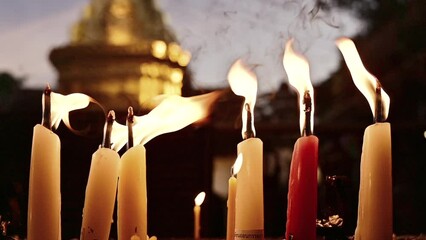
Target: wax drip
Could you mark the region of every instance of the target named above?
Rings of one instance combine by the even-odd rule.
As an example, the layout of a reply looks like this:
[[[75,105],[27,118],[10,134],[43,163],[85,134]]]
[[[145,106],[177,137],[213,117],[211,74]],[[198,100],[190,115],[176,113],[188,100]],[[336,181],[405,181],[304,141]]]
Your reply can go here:
[[[133,132],[134,116],[133,108],[131,107],[128,108],[128,113],[127,117],[126,124],[128,128],[128,136],[127,149],[129,149],[134,146]]]
[[[50,87],[48,83],[43,93],[44,95],[44,103],[43,110],[42,125],[48,129],[52,130],[51,115],[51,92],[52,92]]]
[[[305,111],[305,120],[302,136],[308,136],[312,135],[311,115],[312,113],[312,101],[309,91],[305,91],[303,99],[303,103],[305,106],[304,113]]]
[[[253,121],[251,112],[250,107],[251,106],[247,103],[245,103],[244,106],[245,109],[247,114],[247,120],[246,124],[247,128],[243,135],[244,135],[243,138],[244,139],[254,138],[255,136],[254,132],[252,128],[252,121]]]
[[[102,145],[102,147],[107,148],[111,148],[111,138],[112,126],[115,120],[115,112],[112,110],[111,109],[108,113],[106,120],[104,131],[104,137]]]

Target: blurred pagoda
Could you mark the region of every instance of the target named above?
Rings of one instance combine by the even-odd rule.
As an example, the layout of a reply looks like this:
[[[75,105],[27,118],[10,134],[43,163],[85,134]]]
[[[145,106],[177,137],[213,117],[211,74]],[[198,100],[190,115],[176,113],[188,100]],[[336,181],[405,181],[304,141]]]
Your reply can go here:
[[[85,8],[81,18],[72,28],[71,42],[67,45],[53,49],[50,55],[51,61],[58,71],[59,91],[65,93],[80,92],[92,96],[109,109],[122,110],[131,105],[137,108],[155,96],[163,94],[189,95],[189,79],[186,69],[191,57],[190,53],[182,49],[176,41],[174,34],[165,26],[162,14],[157,8],[154,0],[92,0]]]

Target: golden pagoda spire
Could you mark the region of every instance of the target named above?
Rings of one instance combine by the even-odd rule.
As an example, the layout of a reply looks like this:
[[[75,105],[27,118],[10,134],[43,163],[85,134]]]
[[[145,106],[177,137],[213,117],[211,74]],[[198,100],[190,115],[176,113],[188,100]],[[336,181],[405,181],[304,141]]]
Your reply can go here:
[[[149,41],[161,40],[167,43],[175,41],[175,37],[164,23],[162,14],[157,8],[155,4],[155,0],[92,0],[87,6],[80,21],[74,25],[71,39],[73,44],[83,44],[100,43],[114,45],[125,45]]]
[[[81,18],[73,27],[70,45],[54,48],[49,56],[59,75],[59,88],[64,92],[83,92],[99,100],[107,107],[113,109],[127,109],[129,105],[147,105],[152,98],[161,94],[187,95],[190,90],[186,68],[192,55],[180,47],[173,34],[164,23],[162,14],[157,8],[154,0],[91,0],[84,10]]]

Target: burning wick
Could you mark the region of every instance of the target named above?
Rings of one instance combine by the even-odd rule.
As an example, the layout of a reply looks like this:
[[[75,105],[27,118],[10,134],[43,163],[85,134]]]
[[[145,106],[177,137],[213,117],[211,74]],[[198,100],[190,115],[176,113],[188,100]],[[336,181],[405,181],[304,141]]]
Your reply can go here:
[[[312,101],[309,91],[305,91],[303,99],[303,103],[305,106],[304,113],[305,111],[305,125],[303,131],[303,136],[308,136],[312,135],[311,123],[310,121],[311,117],[311,113]]]
[[[244,106],[246,110],[247,114],[247,129],[244,133],[244,137],[243,139],[245,140],[250,138],[254,138],[255,137],[254,133],[252,129],[252,116],[250,108],[250,105],[247,103],[245,103]]]
[[[48,83],[44,91],[44,101],[43,112],[42,125],[48,129],[52,130],[51,117],[51,92],[52,92],[50,87]]]
[[[104,136],[102,147],[107,148],[111,148],[111,138],[112,126],[114,122],[115,118],[115,112],[112,110],[111,109],[108,113],[105,125]]]
[[[130,107],[128,108],[128,112],[126,124],[128,128],[128,136],[127,149],[129,149],[134,146],[133,136],[133,132],[134,114],[133,109],[134,108]]]
[[[375,105],[375,109],[374,120],[376,123],[379,122],[385,122],[385,118],[383,115],[383,107],[381,93],[382,88],[380,83],[377,79],[376,81],[376,85],[377,84],[375,91],[376,98]]]

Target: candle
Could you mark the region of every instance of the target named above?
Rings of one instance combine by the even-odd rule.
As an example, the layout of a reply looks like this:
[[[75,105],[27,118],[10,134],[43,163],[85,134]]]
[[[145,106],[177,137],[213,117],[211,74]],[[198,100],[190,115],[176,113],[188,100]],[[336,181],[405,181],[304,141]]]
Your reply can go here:
[[[133,110],[130,106],[127,120],[128,130],[128,150],[125,152],[120,161],[118,191],[118,208],[117,212],[118,218],[118,239],[128,240],[132,238],[143,239],[143,237],[147,236],[147,199],[146,176],[146,164],[145,147],[140,144],[133,146],[133,135],[132,126],[134,121],[133,118]]]
[[[228,79],[231,88],[234,93],[245,98],[242,116],[243,120],[242,134],[244,140],[237,145],[237,150],[238,154],[242,154],[244,161],[238,175],[238,187],[236,193],[235,233],[235,239],[264,239],[263,179],[263,143],[259,138],[255,138],[255,132],[253,118],[253,111],[256,100],[257,88],[257,83],[256,76],[242,65],[241,59],[234,63],[229,72]]]
[[[194,200],[195,204],[193,211],[194,211],[194,238],[195,240],[199,240],[200,238],[200,219],[201,207],[200,207],[203,202],[205,198],[205,192],[200,192],[196,197]]]
[[[111,143],[111,129],[115,117],[113,111],[109,111],[105,128],[104,141],[102,145],[92,156],[92,160],[87,184],[83,212],[83,218],[80,239],[83,240],[87,240],[108,239],[109,237],[112,220],[117,187],[119,161],[120,157],[116,151],[110,149]]]
[[[29,240],[56,239],[61,239],[61,217],[60,172],[60,139],[55,133],[51,131],[52,126],[51,117],[50,99],[51,89],[47,87],[43,95],[43,116],[42,125],[38,124],[34,127],[31,158],[31,162],[29,182],[28,209],[28,224],[27,235]]]
[[[208,116],[209,110],[216,99],[220,96],[220,92],[212,92],[207,94],[186,98],[178,96],[169,96],[163,100],[160,104],[149,113],[143,116],[133,116],[133,111],[131,107],[129,109],[127,128],[120,124],[114,122],[112,130],[112,147],[115,151],[119,151],[128,141],[128,149],[122,157],[120,163],[119,171],[118,194],[118,231],[119,239],[129,239],[134,236],[144,239],[147,234],[147,202],[146,179],[146,157],[144,144],[157,136],[162,134],[179,130],[194,122],[198,121]],[[138,144],[133,147],[133,143]]]
[[[241,169],[242,161],[243,161],[242,154],[239,154],[232,168],[232,174],[228,182],[228,197],[227,206],[228,210],[227,215],[227,232],[226,239],[229,240],[234,240],[235,226],[235,203],[237,184],[237,180],[236,176],[240,169]]]
[[[313,116],[314,112],[313,95],[313,89],[309,75],[309,66],[305,58],[292,49],[293,40],[287,41],[283,62],[284,67],[290,83],[298,92],[300,111],[300,123],[301,136],[295,143],[290,169],[288,196],[286,234],[286,239],[305,240],[316,240],[316,235],[317,194],[317,170],[318,148],[318,138],[313,135]],[[304,114],[302,114],[302,106],[304,106]]]
[[[349,69],[354,82],[357,87],[367,99],[374,116],[375,123],[369,126],[365,129],[362,150],[360,170],[360,181],[358,211],[358,221],[355,233],[355,239],[369,240],[378,239],[388,240],[392,239],[393,230],[392,221],[392,168],[391,145],[391,131],[390,124],[385,121],[388,114],[390,101],[389,97],[382,88],[379,81],[365,69],[359,56],[354,43],[350,39],[342,38],[336,41],[338,47],[342,53],[346,63]]]
[[[60,139],[51,129],[56,129],[62,120],[68,128],[74,131],[69,124],[68,113],[73,110],[82,109],[88,106],[90,102],[96,102],[87,95],[77,93],[64,96],[60,94],[52,92],[49,86],[47,86],[42,97],[43,111],[42,125],[35,125],[34,130],[31,159],[29,190],[27,235],[28,239],[61,239],[61,216],[60,212],[61,208],[60,181]]]

